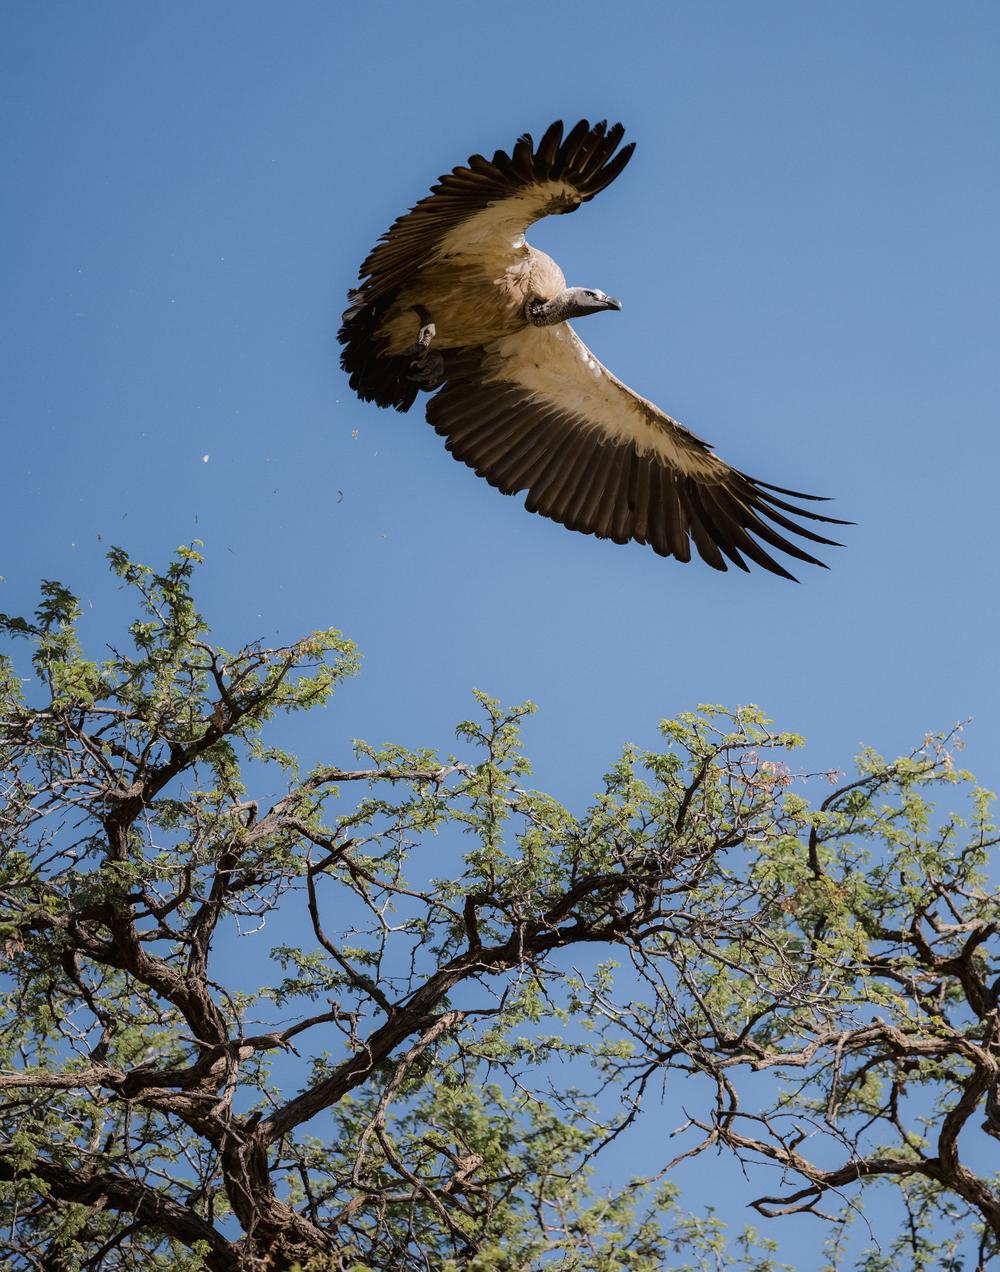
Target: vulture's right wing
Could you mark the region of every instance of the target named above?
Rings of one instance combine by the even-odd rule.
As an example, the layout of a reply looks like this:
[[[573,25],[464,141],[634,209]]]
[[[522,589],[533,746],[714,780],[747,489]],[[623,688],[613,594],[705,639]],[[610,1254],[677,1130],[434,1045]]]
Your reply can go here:
[[[690,560],[690,540],[707,564],[725,571],[727,559],[746,571],[745,557],[782,577],[793,578],[760,544],[814,564],[824,564],[780,533],[777,527],[818,544],[837,545],[791,518],[845,524],[785,501],[779,495],[808,500],[817,498],[758,481],[727,465],[704,441],[629,388],[602,366],[566,323],[548,327],[529,327],[485,346],[446,356],[446,385],[427,403],[427,418],[455,455],[505,494],[527,491],[526,507],[575,530],[623,543],[632,540],[651,545],[658,554]]]
[[[421,268],[436,259],[482,250],[510,248],[514,239],[536,221],[549,214],[571,212],[609,185],[622,171],[635,149],[631,142],[615,154],[625,130],[619,122],[609,128],[604,121],[592,126],[586,120],[578,122],[563,139],[563,123],[557,120],[547,130],[536,147],[527,133],[519,139],[510,155],[498,150],[491,160],[477,154],[439,179],[430,194],[394,222],[361,266],[354,301],[374,302],[404,284]]]

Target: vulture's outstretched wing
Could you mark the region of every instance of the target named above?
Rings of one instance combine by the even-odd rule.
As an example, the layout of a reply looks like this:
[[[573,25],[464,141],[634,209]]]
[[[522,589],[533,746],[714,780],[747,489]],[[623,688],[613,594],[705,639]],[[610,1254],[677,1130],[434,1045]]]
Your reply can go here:
[[[351,300],[376,301],[408,282],[417,270],[436,259],[475,249],[502,250],[533,223],[547,215],[572,212],[608,186],[621,173],[636,147],[632,142],[616,152],[625,130],[619,122],[609,128],[604,120],[593,126],[583,119],[563,138],[563,122],[553,122],[535,148],[530,135],[521,135],[510,155],[498,150],[491,161],[477,154],[439,179],[429,195],[396,220],[362,264],[359,273],[361,282]]]
[[[760,482],[727,465],[698,437],[627,386],[602,366],[566,323],[553,327],[529,328],[446,358],[446,384],[427,404],[427,417],[451,452],[506,495],[527,490],[526,507],[575,530],[623,543],[632,540],[651,545],[658,554],[689,561],[691,539],[703,560],[718,570],[727,570],[726,560],[747,571],[744,557],[783,577],[794,579],[757,541],[809,563],[824,564],[780,533],[776,526],[818,544],[837,545],[784,514],[835,524],[847,524],[784,501],[780,495],[809,500],[817,498]]]

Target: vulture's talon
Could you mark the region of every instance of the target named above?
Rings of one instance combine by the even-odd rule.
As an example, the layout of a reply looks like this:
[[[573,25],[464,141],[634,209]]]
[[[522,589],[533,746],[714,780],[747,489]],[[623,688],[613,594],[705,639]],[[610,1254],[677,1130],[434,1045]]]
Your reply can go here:
[[[444,358],[440,352],[416,348],[408,352],[417,354],[409,362],[409,377],[412,382],[425,389],[436,388],[444,381]]]

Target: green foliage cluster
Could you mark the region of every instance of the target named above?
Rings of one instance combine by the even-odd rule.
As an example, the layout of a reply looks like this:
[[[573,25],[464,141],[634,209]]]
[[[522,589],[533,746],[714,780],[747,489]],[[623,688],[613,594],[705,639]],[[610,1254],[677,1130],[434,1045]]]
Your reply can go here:
[[[811,1212],[826,1222],[825,1269],[959,1268],[995,1258],[1000,1228],[998,1179],[969,1165],[1000,1130],[997,1012],[1000,911],[985,876],[996,840],[988,795],[953,764],[960,737],[932,738],[894,762],[865,751],[852,778],[792,770],[799,737],[774,731],[761,711],[707,706],[663,723],[659,750],[625,749],[582,812],[531,788],[519,730],[532,705],[510,708],[477,693],[477,717],[458,726],[460,756],[356,742],[351,767],[301,767],[275,740],[283,715],[322,706],[359,665],[355,647],[335,630],[316,632],[288,647],[218,648],[191,595],[198,551],[185,547],[162,573],[111,552],[111,568],[138,600],[128,646],[97,662],[83,655],[77,598],[48,581],[32,619],[0,615],[0,629],[30,647],[30,671],[0,656],[0,923],[5,1009],[0,1036],[0,1245],[11,1268],[525,1270],[779,1269],[779,1229],[728,1234],[714,1212],[686,1213],[677,1194],[684,1160],[711,1151],[760,1180],[759,1215]],[[676,1130],[656,1178],[599,1186],[601,1151],[630,1132],[651,1092],[663,1092]],[[903,1225],[887,1233],[858,1231],[870,1189],[893,1190]],[[253,989],[234,957],[260,970]]]

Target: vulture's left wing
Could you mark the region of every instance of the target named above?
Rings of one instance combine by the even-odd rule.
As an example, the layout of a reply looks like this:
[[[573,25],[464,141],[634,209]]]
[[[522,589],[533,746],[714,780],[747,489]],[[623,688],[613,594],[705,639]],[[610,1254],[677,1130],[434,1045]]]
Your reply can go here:
[[[526,507],[575,530],[623,543],[632,540],[651,545],[658,554],[689,561],[691,541],[707,564],[726,571],[728,560],[746,571],[744,557],[785,578],[794,578],[761,544],[807,562],[823,564],[780,532],[784,530],[816,543],[837,546],[793,518],[845,525],[780,498],[816,499],[758,481],[725,464],[704,441],[629,388],[602,366],[566,323],[548,327],[529,327],[479,348],[446,355],[446,383],[427,404],[427,417],[453,454],[505,494],[527,491]]]

